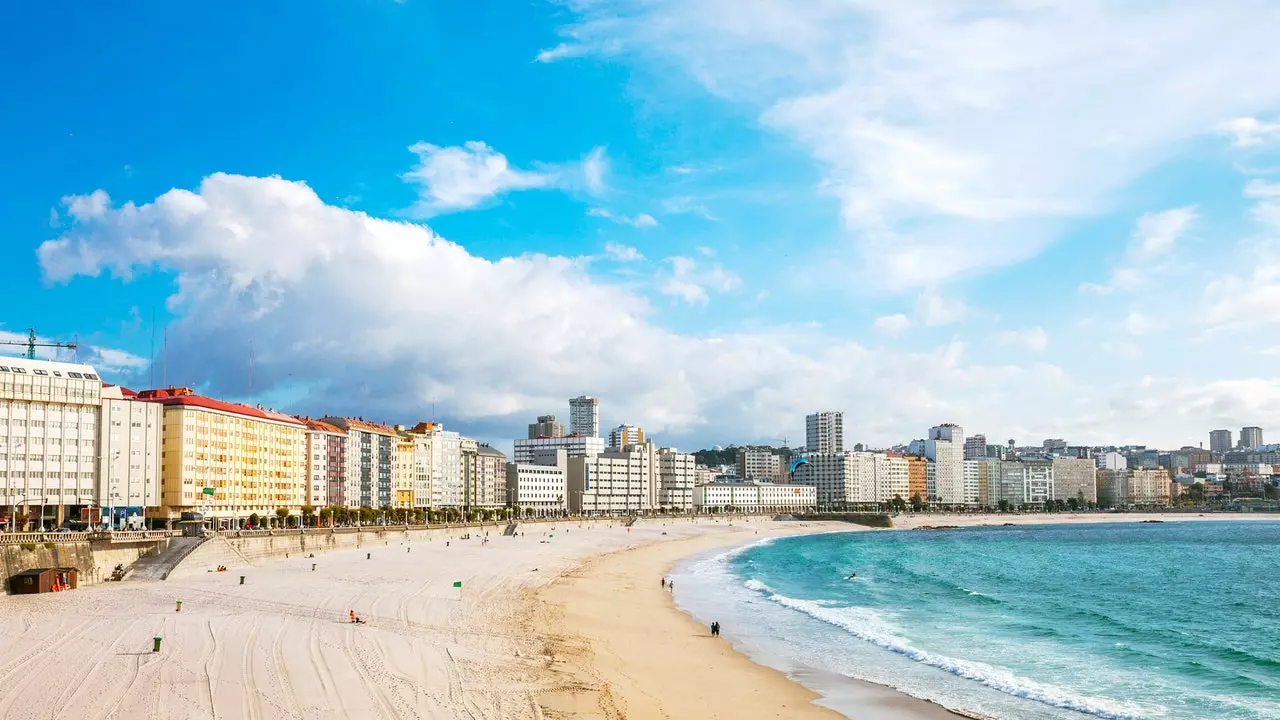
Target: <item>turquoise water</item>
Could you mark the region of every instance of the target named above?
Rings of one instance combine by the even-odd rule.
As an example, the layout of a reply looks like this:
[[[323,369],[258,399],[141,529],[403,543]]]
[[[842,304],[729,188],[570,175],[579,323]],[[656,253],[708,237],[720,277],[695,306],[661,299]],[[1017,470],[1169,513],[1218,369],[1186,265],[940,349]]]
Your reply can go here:
[[[675,575],[678,602],[702,621],[720,620],[724,635],[757,660],[787,671],[829,697],[839,711],[838,684],[852,678],[884,684],[962,711],[995,718],[1280,718],[1280,521],[1239,521],[998,527],[955,530],[836,533],[780,539],[686,562]]]

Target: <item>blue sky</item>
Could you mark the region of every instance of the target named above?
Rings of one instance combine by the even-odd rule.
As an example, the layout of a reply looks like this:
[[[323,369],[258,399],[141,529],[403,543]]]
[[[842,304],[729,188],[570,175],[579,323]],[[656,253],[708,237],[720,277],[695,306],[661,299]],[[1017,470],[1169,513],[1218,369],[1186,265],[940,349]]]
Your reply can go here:
[[[600,395],[605,423],[632,422],[681,447],[799,437],[805,411],[842,407],[855,439],[879,445],[905,441],[946,420],[1001,438],[1177,445],[1200,443],[1209,429],[1280,421],[1280,340],[1279,182],[1280,80],[1273,74],[1278,9],[1262,1],[1118,8],[1099,3],[932,3],[626,0],[502,3],[355,0],[310,7],[230,2],[195,9],[140,1],[120,10],[63,3],[18,4],[0,25],[1,90],[10,112],[0,113],[0,216],[5,254],[0,332],[80,339],[107,376],[138,386],[166,378],[229,399],[261,401],[299,413],[349,413],[408,423],[435,411],[450,425],[496,443],[517,435],[532,414],[567,413],[564,398],[584,392]],[[152,362],[152,314],[158,339],[165,360]]]

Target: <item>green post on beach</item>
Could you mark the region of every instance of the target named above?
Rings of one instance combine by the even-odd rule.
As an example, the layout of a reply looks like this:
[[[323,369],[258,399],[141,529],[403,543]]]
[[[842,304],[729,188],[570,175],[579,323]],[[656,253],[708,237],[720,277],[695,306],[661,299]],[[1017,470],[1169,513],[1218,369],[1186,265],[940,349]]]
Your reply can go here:
[[[161,648],[162,638],[160,637],[153,637],[153,652],[159,652]]]

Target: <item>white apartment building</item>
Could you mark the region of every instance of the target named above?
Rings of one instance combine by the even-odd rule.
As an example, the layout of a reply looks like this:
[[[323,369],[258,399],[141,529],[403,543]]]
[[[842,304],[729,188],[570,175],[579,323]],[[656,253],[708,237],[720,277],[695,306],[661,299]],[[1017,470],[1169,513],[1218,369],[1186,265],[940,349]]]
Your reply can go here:
[[[486,444],[479,444],[477,449],[475,478],[469,503],[471,507],[498,508],[506,506],[506,472],[507,460],[505,454]]]
[[[652,444],[631,445],[623,450],[610,450],[591,458],[568,458],[567,484],[570,511],[576,514],[595,515],[617,515],[638,514],[653,510],[658,504],[659,486],[657,453]]]
[[[1115,471],[1123,470],[1127,469],[1128,464],[1126,456],[1118,452],[1113,451],[1099,452],[1094,455],[1096,469]]]
[[[161,468],[163,407],[152,403],[139,401],[136,394],[118,386],[104,386],[101,391],[102,400],[98,444],[100,450],[96,491],[96,503],[101,510],[103,520],[111,523],[111,527],[142,529],[145,524],[146,508],[159,508],[161,496]]]
[[[942,504],[963,504],[967,503],[964,486],[964,435],[962,426],[947,423],[931,428],[925,444],[925,457],[935,462],[935,474],[936,496]],[[976,490],[969,501],[977,504]]]
[[[567,471],[568,459],[566,451],[561,448],[550,448],[537,451],[534,463],[510,463],[506,465],[508,505],[521,515],[554,516],[562,515],[567,508]]]
[[[101,381],[93,368],[86,365],[0,356],[0,527],[55,527],[68,520],[80,520],[82,509],[92,509],[100,496],[95,487],[100,448]],[[129,465],[135,457],[129,454]]]
[[[853,460],[845,453],[824,453],[810,452],[805,456],[806,462],[798,467],[792,480],[794,484],[811,486],[815,488],[816,503],[821,506],[841,505],[854,502],[858,492],[856,470]]]
[[[997,458],[984,458],[965,461],[966,486],[978,485],[978,505],[988,507],[997,506],[1001,497],[1002,469],[1003,461]]]
[[[1073,498],[1082,503],[1097,503],[1096,462],[1088,458],[1070,458],[1054,457],[1053,462],[1053,499],[1069,500]]]
[[[529,464],[533,462],[535,453],[539,450],[548,449],[562,449],[566,451],[567,457],[589,457],[597,455],[605,451],[606,444],[604,439],[593,436],[575,436],[571,435],[563,437],[527,439],[518,439],[514,441],[513,450],[513,463]]]
[[[770,447],[753,446],[739,447],[737,454],[738,476],[743,479],[776,482],[781,480],[783,474],[781,459]]]
[[[672,448],[660,448],[657,455],[659,484],[657,507],[689,512],[692,508],[692,490],[697,482],[698,472],[694,455],[687,453],[682,453]]]
[[[622,424],[612,429],[609,436],[609,449],[620,449],[635,445],[640,445],[646,443],[646,438],[644,430],[636,426],[626,424]]]
[[[806,456],[807,462],[798,468],[792,484],[815,487],[815,502],[824,505],[866,504],[890,502],[896,494],[906,501],[910,495],[910,481],[909,462],[905,457],[869,452],[848,452],[840,453],[810,454]]]
[[[587,437],[599,437],[599,399],[584,395],[569,399],[570,413],[570,430],[571,434]]]
[[[692,494],[694,510],[698,512],[708,512],[716,509],[723,510],[729,508],[744,512],[799,512],[812,510],[816,505],[816,490],[813,486],[793,484],[765,483],[714,483],[695,487]]]
[[[458,432],[441,430],[436,433],[435,443],[439,448],[438,463],[439,473],[432,478],[431,501],[433,508],[462,507],[464,503],[463,473],[461,453],[462,438]]]
[[[905,501],[910,498],[909,476],[909,463],[906,457],[879,453],[875,453],[874,489],[873,496],[876,502],[886,503],[892,501],[895,496]]]
[[[823,454],[840,453],[844,451],[843,425],[843,413],[839,411],[820,411],[806,416],[806,450],[811,454]]]

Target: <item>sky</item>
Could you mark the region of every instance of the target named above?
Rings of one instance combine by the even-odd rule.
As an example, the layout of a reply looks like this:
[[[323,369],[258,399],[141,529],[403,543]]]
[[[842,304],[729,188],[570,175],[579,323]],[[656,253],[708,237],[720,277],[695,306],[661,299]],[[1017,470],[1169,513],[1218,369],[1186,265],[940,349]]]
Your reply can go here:
[[[568,417],[567,397],[599,396],[603,425],[638,424],[662,444],[688,450],[731,443],[802,444],[805,413],[843,409],[847,442],[886,446],[918,438],[940,422],[1029,445],[1051,437],[1081,444],[1201,445],[1210,429],[1256,425],[1280,435],[1280,198],[1280,5],[1267,1],[1128,3],[1028,0],[579,0],[479,3],[456,0],[349,0],[329,3],[91,4],[53,0],[9,5],[0,24],[0,250],[0,339],[19,340],[33,326],[43,339],[80,342],[76,357],[130,387],[184,385],[217,397],[316,416],[345,414],[406,425],[427,418],[502,447],[542,413]]]

